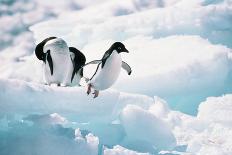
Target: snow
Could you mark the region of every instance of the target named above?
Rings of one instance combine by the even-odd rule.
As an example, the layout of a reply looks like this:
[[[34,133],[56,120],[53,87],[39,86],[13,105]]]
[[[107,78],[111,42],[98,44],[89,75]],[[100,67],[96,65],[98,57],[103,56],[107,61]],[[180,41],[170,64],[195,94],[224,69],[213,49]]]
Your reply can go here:
[[[144,95],[127,94],[113,90],[102,92],[98,98],[94,99],[86,94],[86,89],[82,87],[65,87],[47,86],[45,85],[17,80],[0,80],[0,98],[2,103],[1,106],[1,113],[13,114],[15,113],[19,114],[32,113],[53,113],[55,112],[61,114],[75,114],[75,119],[81,119],[81,123],[85,121],[91,122],[91,120],[99,122],[110,122],[116,119],[119,114],[120,110],[128,104],[132,103],[141,107],[148,109],[151,104],[153,104],[153,99]],[[17,95],[17,98],[12,97],[10,99],[9,96],[14,96]],[[27,95],[30,94],[30,96]]]
[[[216,155],[232,155],[232,128],[231,124],[232,84],[232,58],[231,49],[232,23],[231,19],[232,5],[231,0],[135,0],[113,1],[99,0],[95,1],[85,0],[54,1],[36,0],[2,0],[0,4],[0,120],[0,154],[6,155],[23,154],[42,154],[115,155],[156,155],[160,154],[203,155],[209,154]],[[69,46],[75,46],[85,54],[88,62],[95,59],[100,59],[113,42],[120,41],[125,44],[130,53],[121,55],[123,60],[132,67],[132,75],[128,76],[125,71],[121,72],[117,81],[111,88],[100,92],[99,98],[93,99],[93,95],[87,96],[85,86],[65,87],[50,86],[44,85],[43,77],[42,62],[38,61],[34,54],[35,45],[48,36],[56,36],[65,40]],[[96,66],[86,67],[84,75],[90,78]]]
[[[226,113],[231,113],[230,104],[232,98],[231,94],[219,97],[212,97],[201,103],[196,117],[181,113],[170,109],[166,101],[158,97],[151,98],[144,95],[123,93],[115,90],[109,90],[102,92],[98,99],[93,99],[85,94],[85,89],[81,87],[64,87],[48,86],[41,84],[16,80],[11,80],[1,79],[0,95],[1,103],[1,143],[0,147],[4,149],[6,142],[9,147],[17,144],[16,153],[21,151],[26,154],[35,153],[49,154],[48,150],[58,154],[65,154],[67,151],[71,154],[79,153],[80,148],[84,154],[95,154],[102,151],[106,154],[145,154],[149,153],[154,154],[175,154],[187,152],[187,153],[210,154],[214,153],[219,155],[222,151],[226,154],[231,154],[231,125],[229,117],[223,119],[222,110]],[[13,154],[10,150],[2,149],[2,154]],[[15,142],[18,137],[24,140]],[[9,140],[6,135],[11,137]],[[17,96],[17,98],[13,97],[8,96]],[[56,99],[54,101],[54,94]]]
[[[205,102],[201,103],[199,107],[199,111],[197,117],[200,119],[209,121],[222,124],[226,124],[230,126],[232,125],[232,120],[230,116],[232,102],[231,97],[232,97],[231,94],[227,94],[227,95],[220,97],[209,97]]]
[[[115,146],[111,149],[106,148],[104,151],[104,155],[149,155],[149,153],[137,153],[139,152],[129,150],[118,145],[116,146]]]
[[[184,114],[180,112],[171,110],[166,101],[158,97],[152,98],[143,95],[123,93],[115,90],[109,90],[102,92],[98,99],[93,99],[87,96],[82,87],[69,87],[71,88],[51,86],[17,80],[5,80],[1,79],[0,95],[1,103],[1,148],[5,148],[5,142],[10,147],[16,144],[15,152],[25,152],[25,154],[36,153],[50,154],[48,150],[58,154],[64,154],[68,151],[72,154],[79,153],[80,148],[85,155],[84,149],[89,154],[95,154],[101,150],[101,145],[105,145],[102,151],[106,154],[159,154],[178,154],[190,153],[207,154],[228,154],[232,153],[231,146],[231,120],[226,115],[232,112],[230,106],[232,99],[231,94],[219,97],[212,97],[201,103],[199,107],[199,111],[196,117]],[[1,154],[15,154],[10,150],[2,149]],[[25,141],[16,140],[19,136]],[[8,96],[17,96],[17,98]],[[53,99],[56,94],[56,100]],[[225,116],[220,114],[224,112]],[[9,135],[10,139],[5,136]]]
[[[120,118],[121,121],[126,133],[126,137],[123,143],[128,147],[133,149],[134,150],[138,149],[140,151],[144,152],[148,150],[150,151],[151,153],[153,149],[161,148],[166,150],[173,149],[176,144],[176,141],[174,135],[173,135],[171,130],[167,124],[161,119],[156,117],[150,113],[136,106],[132,105],[129,105],[125,107],[121,113]]]
[[[182,125],[174,129],[174,133],[176,136],[179,143],[188,143],[186,151],[193,154],[200,154],[198,155],[210,154],[219,155],[230,154],[232,153],[231,146],[231,123],[227,113],[231,113],[231,109],[230,104],[232,100],[231,94],[221,96],[217,97],[210,97],[205,101],[200,104],[198,112],[197,117],[187,118],[183,119]],[[186,135],[182,132],[189,132]]]

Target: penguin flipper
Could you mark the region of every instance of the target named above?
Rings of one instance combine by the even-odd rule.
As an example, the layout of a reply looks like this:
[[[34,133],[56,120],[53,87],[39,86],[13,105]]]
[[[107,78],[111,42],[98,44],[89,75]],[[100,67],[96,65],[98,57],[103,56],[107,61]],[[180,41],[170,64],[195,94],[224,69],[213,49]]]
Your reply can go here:
[[[86,59],[84,54],[80,51],[74,47],[69,47],[69,51],[73,53],[74,53],[75,57],[72,61],[73,63],[73,68],[74,66],[73,72],[71,78],[71,84],[76,73],[81,75],[82,77],[83,75],[83,70],[82,66],[85,65]]]
[[[52,76],[53,74],[53,65],[52,58],[50,54],[50,51],[48,51],[47,54],[47,60],[50,68],[51,74]]]
[[[102,63],[102,60],[94,60],[92,61],[87,63],[80,68],[81,69],[88,65],[93,64],[98,64]]]
[[[98,64],[102,62],[102,60],[94,60],[86,64],[85,65],[85,66],[91,64]]]
[[[83,75],[83,68],[81,68],[81,66],[77,64],[75,64],[74,67],[73,72],[71,78],[71,84],[76,73],[81,75],[82,77]]]
[[[75,75],[75,71],[73,71],[71,78],[71,84]]]
[[[132,71],[131,67],[126,63],[127,62],[122,61],[122,68],[127,71],[128,75],[130,75]]]

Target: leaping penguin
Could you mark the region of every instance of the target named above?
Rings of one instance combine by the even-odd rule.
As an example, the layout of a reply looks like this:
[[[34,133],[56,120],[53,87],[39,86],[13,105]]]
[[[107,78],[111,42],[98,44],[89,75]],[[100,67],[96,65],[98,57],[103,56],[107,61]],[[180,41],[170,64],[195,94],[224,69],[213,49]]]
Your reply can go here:
[[[73,85],[75,82],[72,80],[76,77],[74,76],[78,76],[82,77],[81,72],[79,74],[78,70],[81,68],[78,66],[81,66],[85,64],[85,57],[80,51],[73,47],[68,47],[67,43],[62,39],[60,38],[54,37],[50,37],[45,39],[37,45],[35,49],[35,53],[38,59],[43,61],[44,63],[44,77],[46,84],[50,85],[50,84],[54,83],[58,85],[58,86],[62,85],[64,86]],[[76,80],[77,84],[79,84],[79,80]]]
[[[87,93],[89,96],[92,87],[94,90],[94,98],[96,98],[99,94],[99,90],[103,90],[108,88],[114,84],[118,77],[121,70],[121,67],[127,71],[128,75],[130,75],[132,71],[131,68],[126,62],[122,61],[120,53],[123,52],[129,53],[129,52],[121,42],[115,42],[105,53],[101,60],[95,60],[88,63],[83,66],[84,68],[86,65],[93,64],[97,64],[97,68],[94,74],[90,79],[88,83]]]

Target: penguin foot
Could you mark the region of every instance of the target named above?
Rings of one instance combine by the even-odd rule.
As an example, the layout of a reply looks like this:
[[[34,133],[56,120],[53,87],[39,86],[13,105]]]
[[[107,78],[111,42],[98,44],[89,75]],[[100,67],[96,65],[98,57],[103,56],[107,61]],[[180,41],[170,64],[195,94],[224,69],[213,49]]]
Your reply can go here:
[[[94,98],[98,97],[99,93],[99,91],[98,90],[94,90],[94,94],[93,92],[94,96]]]
[[[90,84],[88,84],[87,93],[88,96],[90,94],[92,85]]]

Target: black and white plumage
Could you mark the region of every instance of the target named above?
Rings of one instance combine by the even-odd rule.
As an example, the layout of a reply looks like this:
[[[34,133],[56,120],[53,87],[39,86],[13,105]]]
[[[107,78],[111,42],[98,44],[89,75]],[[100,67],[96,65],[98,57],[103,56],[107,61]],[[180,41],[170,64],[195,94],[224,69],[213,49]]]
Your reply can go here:
[[[44,48],[43,50],[45,44],[49,41],[53,39],[56,39],[56,37],[50,37],[45,39],[37,45],[35,49],[35,54],[38,59],[41,60],[46,64],[48,62],[49,64],[51,75],[53,75],[53,65],[51,56],[50,51],[44,52]]]
[[[74,47],[69,47],[70,54],[73,64],[73,69],[71,77],[71,83],[77,83],[79,84],[81,79],[83,76],[83,70],[82,66],[84,66],[86,61],[85,55],[80,51]]]
[[[97,68],[95,72],[88,83],[88,88],[87,93],[88,95],[91,91],[91,88],[94,88],[94,98],[98,96],[99,92],[99,90],[103,90],[108,88],[114,84],[118,77],[122,67],[124,69],[127,71],[128,75],[130,75],[132,71],[131,68],[126,62],[122,61],[120,53],[122,52],[126,52],[129,53],[129,52],[121,42],[116,42],[106,51],[101,60],[95,60],[88,63],[84,66],[91,64],[97,64]]]
[[[46,84],[50,84],[54,83],[58,85],[63,85],[65,86],[70,85],[74,85],[79,84],[80,80],[81,79],[78,78],[83,76],[80,71],[80,77],[78,73],[79,66],[81,66],[85,64],[85,57],[80,51],[73,47],[68,47],[67,43],[62,39],[60,38],[54,37],[45,38],[42,42],[37,45],[35,49],[35,53],[38,59],[43,61],[44,63],[44,77]],[[77,80],[72,80],[75,79]]]

